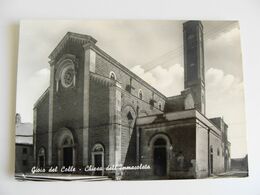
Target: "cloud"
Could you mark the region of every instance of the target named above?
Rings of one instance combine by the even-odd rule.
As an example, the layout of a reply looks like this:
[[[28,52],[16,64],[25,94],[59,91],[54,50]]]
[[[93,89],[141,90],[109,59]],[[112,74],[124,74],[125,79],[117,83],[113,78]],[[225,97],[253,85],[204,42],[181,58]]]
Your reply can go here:
[[[243,82],[239,79],[233,75],[229,74],[225,74],[222,70],[214,68],[209,68],[206,73],[206,99],[207,109],[206,113],[209,118],[214,117],[223,117],[225,121],[229,127],[229,139],[231,143],[231,153],[232,157],[241,157],[247,153],[246,140],[245,110],[244,99],[244,91]]]
[[[226,73],[234,75],[234,76],[242,78],[243,73],[242,72],[242,56],[241,51],[240,36],[240,32],[238,28],[234,28],[229,31],[224,33],[220,33],[215,39],[211,39],[204,42],[205,54],[205,65],[209,68],[221,69],[222,70]]]
[[[223,70],[212,68],[211,68],[207,70],[206,75],[206,90],[207,98],[209,102],[220,102],[225,106],[234,104],[235,103],[243,103],[244,99],[243,86],[243,82],[239,79],[233,75],[229,74],[224,74]],[[208,109],[210,114],[213,110],[215,113],[217,109],[211,109],[209,103]]]
[[[236,157],[240,157],[247,153],[246,149],[245,128],[244,94],[243,83],[239,78],[231,74],[225,74],[223,70],[215,68],[210,68],[205,72],[206,78],[206,114],[208,118],[219,117],[223,117],[225,121],[229,127],[229,138],[232,144],[232,156]],[[165,95],[169,97],[169,96],[178,95],[183,90],[184,76],[184,70],[182,66],[177,63],[169,68],[158,66],[146,73],[141,66],[134,66],[131,70]]]
[[[155,67],[155,68],[148,72],[145,72],[143,68],[142,67],[138,65],[133,67],[131,70],[132,71],[142,78],[147,82],[158,90],[165,95],[168,96],[178,95],[183,88],[184,71],[183,67],[179,64],[175,64],[169,68],[164,68],[160,66]]]

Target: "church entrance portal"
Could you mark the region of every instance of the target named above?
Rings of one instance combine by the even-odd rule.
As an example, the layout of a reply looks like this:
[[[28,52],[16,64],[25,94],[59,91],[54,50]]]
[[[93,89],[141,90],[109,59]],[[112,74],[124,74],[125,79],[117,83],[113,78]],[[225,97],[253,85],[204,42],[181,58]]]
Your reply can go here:
[[[44,156],[40,156],[39,159],[39,166],[40,168],[44,168]]]
[[[154,170],[154,174],[157,176],[166,176],[167,170],[167,154],[166,141],[164,139],[160,138],[154,142],[153,160]]]
[[[104,175],[104,148],[102,144],[95,144],[92,150],[92,164],[97,170],[93,173],[96,175],[100,175],[98,176]]]
[[[94,167],[98,167],[96,168],[102,167],[102,155],[100,154],[95,154],[94,156],[94,160],[95,162]],[[96,170],[95,175],[102,175],[102,171],[97,171]]]
[[[38,155],[38,167],[41,168],[45,168],[45,150],[42,146],[39,150]]]
[[[57,144],[58,154],[58,163],[59,167],[65,167],[67,168],[71,166],[75,166],[76,162],[76,146],[74,137],[71,131],[72,130],[70,130],[66,128],[61,128],[55,138]]]
[[[73,165],[73,148],[71,147],[66,147],[64,148],[63,149],[63,166],[68,167]]]

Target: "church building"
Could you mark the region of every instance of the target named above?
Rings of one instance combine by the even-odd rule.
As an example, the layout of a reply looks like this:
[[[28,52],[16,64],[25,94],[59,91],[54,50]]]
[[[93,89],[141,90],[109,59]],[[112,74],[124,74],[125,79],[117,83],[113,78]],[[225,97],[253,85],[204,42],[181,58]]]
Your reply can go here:
[[[227,171],[230,165],[230,143],[227,138],[227,125],[222,118],[210,119],[206,117],[205,78],[204,59],[203,26],[200,21],[188,21],[183,24],[184,66],[184,89],[178,96],[168,97],[161,93],[106,53],[96,45],[97,40],[91,36],[69,32],[62,39],[50,55],[50,86],[34,105],[34,156],[37,167],[62,166],[66,167],[73,166],[79,168],[91,165],[104,168],[90,174],[106,175],[114,178],[118,176],[123,179],[166,179],[189,178],[201,178]],[[140,165],[149,165],[150,169],[119,171],[108,171],[104,169],[109,166],[138,166]]]

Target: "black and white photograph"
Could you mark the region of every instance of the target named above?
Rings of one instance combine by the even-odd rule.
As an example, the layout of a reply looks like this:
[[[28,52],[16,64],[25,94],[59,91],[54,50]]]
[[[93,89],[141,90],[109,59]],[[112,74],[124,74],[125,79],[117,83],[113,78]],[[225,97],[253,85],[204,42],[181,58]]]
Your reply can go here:
[[[22,20],[20,24],[19,39],[15,126],[16,126],[15,145],[15,178],[19,181],[96,181],[151,180],[208,179],[249,177],[248,162],[243,70],[240,34],[240,26],[238,21],[182,20]]]

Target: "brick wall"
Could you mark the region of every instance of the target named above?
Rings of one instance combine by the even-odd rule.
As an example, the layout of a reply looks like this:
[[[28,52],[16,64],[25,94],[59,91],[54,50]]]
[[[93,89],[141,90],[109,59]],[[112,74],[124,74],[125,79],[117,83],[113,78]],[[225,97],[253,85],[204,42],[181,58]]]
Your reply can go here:
[[[155,106],[157,109],[158,107],[158,103],[161,102],[162,104],[162,110],[164,109],[165,101],[165,99],[154,90],[151,89],[153,88],[148,88],[144,83],[140,82],[133,76],[132,76],[107,60],[102,57],[101,55],[97,54],[96,57],[96,73],[102,75],[106,77],[109,77],[111,71],[113,71],[116,75],[116,79],[121,83],[123,91],[124,90],[126,90],[130,84],[130,78],[132,78],[132,87],[131,94],[134,96],[138,97],[139,89],[141,89],[143,93],[143,101],[149,104],[149,103],[152,98],[156,101]]]

